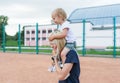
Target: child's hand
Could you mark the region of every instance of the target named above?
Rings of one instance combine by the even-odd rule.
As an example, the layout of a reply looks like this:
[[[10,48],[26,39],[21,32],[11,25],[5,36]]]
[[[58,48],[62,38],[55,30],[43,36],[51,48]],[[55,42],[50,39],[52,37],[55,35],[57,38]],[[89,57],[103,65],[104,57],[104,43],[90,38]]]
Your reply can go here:
[[[52,36],[51,35],[48,39],[50,40],[48,41],[51,41],[55,38]]]

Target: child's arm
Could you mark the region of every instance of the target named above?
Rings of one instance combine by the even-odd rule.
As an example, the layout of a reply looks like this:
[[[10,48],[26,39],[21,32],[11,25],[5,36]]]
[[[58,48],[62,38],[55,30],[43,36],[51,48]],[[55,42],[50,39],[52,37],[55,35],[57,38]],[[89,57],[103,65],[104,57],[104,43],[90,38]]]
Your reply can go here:
[[[58,39],[65,38],[67,36],[68,30],[66,27],[65,29],[63,29],[62,33],[57,35],[53,35],[48,38],[50,41],[55,40],[53,39]]]

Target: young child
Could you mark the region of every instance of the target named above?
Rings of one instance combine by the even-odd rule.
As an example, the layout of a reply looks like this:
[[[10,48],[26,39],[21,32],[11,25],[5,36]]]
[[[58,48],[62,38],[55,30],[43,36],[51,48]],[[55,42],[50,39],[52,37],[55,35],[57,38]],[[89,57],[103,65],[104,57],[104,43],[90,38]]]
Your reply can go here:
[[[67,20],[67,15],[65,11],[61,8],[58,8],[53,11],[51,17],[52,15],[53,22],[59,26],[58,30],[62,31],[62,33],[57,35],[53,35],[48,38],[50,41],[55,40],[53,39],[58,39],[65,38],[66,40],[66,44],[62,51],[60,55],[61,55],[62,63],[64,64],[66,58],[66,54],[72,49],[75,49],[74,45],[75,47],[74,43],[76,39],[72,31],[69,26],[70,25],[68,21]]]

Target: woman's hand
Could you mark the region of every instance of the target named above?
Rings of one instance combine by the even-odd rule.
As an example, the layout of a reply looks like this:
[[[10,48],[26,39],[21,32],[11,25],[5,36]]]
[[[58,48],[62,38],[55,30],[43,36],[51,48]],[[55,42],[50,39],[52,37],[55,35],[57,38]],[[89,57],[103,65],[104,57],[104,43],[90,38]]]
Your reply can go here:
[[[54,56],[55,64],[56,69],[58,76],[59,81],[60,80],[64,80],[69,76],[71,68],[72,68],[73,64],[74,63],[65,63],[62,69],[59,67],[58,63],[57,56]]]

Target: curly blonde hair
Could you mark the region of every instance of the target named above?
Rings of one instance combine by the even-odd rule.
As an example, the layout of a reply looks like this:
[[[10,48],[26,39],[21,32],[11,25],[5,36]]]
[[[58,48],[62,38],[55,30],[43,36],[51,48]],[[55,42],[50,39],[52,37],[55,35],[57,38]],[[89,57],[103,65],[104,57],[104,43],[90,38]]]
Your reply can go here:
[[[53,15],[61,17],[63,20],[64,22],[67,18],[67,15],[65,11],[61,8],[59,8],[55,9],[52,13],[52,18],[53,16]]]

